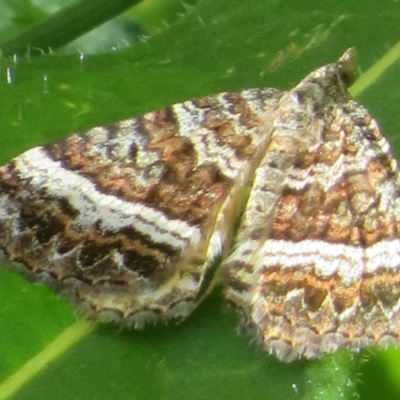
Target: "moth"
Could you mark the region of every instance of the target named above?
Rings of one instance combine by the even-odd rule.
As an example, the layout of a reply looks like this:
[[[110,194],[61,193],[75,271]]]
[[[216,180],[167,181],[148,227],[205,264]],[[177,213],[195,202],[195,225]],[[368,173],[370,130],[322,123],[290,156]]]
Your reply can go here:
[[[69,298],[79,311],[96,320],[116,320],[139,328],[149,321],[188,317],[206,290],[216,257],[223,255],[223,261],[215,273],[218,281],[224,286],[226,298],[243,312],[246,323],[254,328],[265,349],[285,362],[301,357],[314,358],[342,347],[357,350],[365,346],[400,342],[400,183],[397,163],[376,122],[364,107],[352,100],[347,90],[354,76],[354,52],[351,48],[335,63],[321,67],[307,76],[291,90],[251,89],[191,100],[107,126],[101,126],[25,152],[0,168],[0,249],[32,279],[47,283]],[[240,218],[238,233],[233,237],[234,226]]]

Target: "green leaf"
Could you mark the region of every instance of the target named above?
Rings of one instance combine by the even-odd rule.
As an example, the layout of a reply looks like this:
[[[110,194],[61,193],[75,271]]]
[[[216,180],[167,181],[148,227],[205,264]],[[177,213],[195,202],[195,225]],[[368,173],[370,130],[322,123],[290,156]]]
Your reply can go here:
[[[34,25],[32,28],[25,30],[18,36],[6,41],[0,42],[0,46],[3,56],[26,55],[24,54],[36,55],[48,52],[50,49],[54,50],[64,45],[129,8],[140,0],[118,0],[111,2],[107,0],[81,0],[72,3],[46,19],[40,24]]]
[[[186,99],[228,90],[264,86],[289,88],[318,66],[335,61],[349,46],[355,46],[359,53],[360,73],[375,65],[388,50],[391,56],[385,67],[367,77],[365,88],[356,98],[371,109],[400,155],[400,144],[396,139],[400,122],[396,115],[400,100],[394,83],[400,79],[399,56],[396,45],[399,20],[397,3],[388,0],[332,2],[287,0],[245,1],[201,0],[184,15],[146,40],[119,51],[94,55],[55,55],[30,58],[1,59],[0,101],[0,162],[6,162],[22,151],[76,131],[126,118]],[[360,390],[365,400],[373,392],[358,386],[361,358],[343,350],[316,361],[301,361],[285,364],[266,354],[258,343],[252,341],[253,335],[237,331],[240,317],[224,303],[222,294],[217,290],[185,322],[149,327],[142,331],[122,330],[113,325],[89,326],[76,319],[68,304],[41,285],[32,285],[8,270],[0,270],[0,380],[0,398],[8,398],[6,392],[13,385],[14,399],[139,398],[174,399],[232,398],[249,399],[349,399]],[[390,361],[372,356],[367,365],[376,365],[372,384],[380,389],[380,397],[388,399],[390,395],[383,383],[392,380],[381,366]],[[22,368],[39,354],[39,375],[33,375],[34,367]],[[392,352],[391,365],[400,360],[399,352]],[[400,397],[400,388],[390,384],[391,391]],[[61,336],[65,330],[76,334]]]

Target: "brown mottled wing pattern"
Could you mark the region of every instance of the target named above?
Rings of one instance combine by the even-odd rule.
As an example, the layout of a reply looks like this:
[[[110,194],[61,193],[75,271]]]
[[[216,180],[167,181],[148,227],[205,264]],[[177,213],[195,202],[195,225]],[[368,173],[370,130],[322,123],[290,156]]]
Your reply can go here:
[[[56,143],[31,149],[0,168],[0,246],[11,260],[21,263],[32,278],[49,283],[69,296],[79,308],[97,319],[115,319],[139,326],[147,320],[187,316],[193,308],[207,270],[213,259],[223,251],[230,232],[230,225],[240,212],[241,188],[246,185],[265,150],[269,138],[267,131],[260,132],[259,125],[262,114],[276,103],[281,94],[275,89],[255,90],[238,93],[226,93],[180,104],[106,127],[97,127],[81,134],[76,134]]]
[[[352,67],[352,52],[348,52],[335,64],[326,66],[309,75],[292,90],[283,95],[276,106],[271,141],[256,173],[254,184],[239,231],[234,252],[223,265],[229,284],[226,296],[245,311],[247,322],[255,327],[267,350],[283,360],[289,361],[302,356],[310,358],[334,351],[341,346],[356,349],[373,344],[386,345],[390,342],[399,343],[400,329],[400,183],[397,164],[391,153],[388,142],[381,134],[376,122],[363,107],[350,99],[347,90],[347,79]]]
[[[228,299],[243,310],[247,323],[255,328],[266,349],[282,360],[289,361],[302,356],[310,358],[334,351],[341,346],[356,349],[372,344],[400,343],[400,180],[396,162],[375,121],[364,108],[350,99],[347,89],[354,68],[351,49],[336,63],[325,66],[310,74],[293,89],[284,93],[271,89],[226,93],[180,104],[106,127],[97,127],[59,142],[27,151],[0,169],[0,248],[35,279],[45,281],[65,293],[90,316],[99,319],[116,319],[138,327],[148,320],[187,316],[196,305],[210,265],[217,255],[227,253],[234,224],[242,209],[244,186],[252,187],[233,250],[220,269]]]

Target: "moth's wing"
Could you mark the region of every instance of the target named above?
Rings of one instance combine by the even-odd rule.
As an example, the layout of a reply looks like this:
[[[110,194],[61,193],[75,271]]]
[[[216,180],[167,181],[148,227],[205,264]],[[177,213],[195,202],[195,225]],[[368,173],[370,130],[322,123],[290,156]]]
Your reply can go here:
[[[262,113],[278,101],[281,94],[275,89],[255,90],[236,93],[226,93],[180,104],[106,127],[98,127],[81,134],[76,134],[56,143],[31,149],[0,168],[0,247],[10,259],[19,262],[33,279],[47,282],[68,295],[81,309],[94,318],[121,319],[130,324],[140,325],[148,319],[186,316],[193,308],[207,269],[214,258],[222,252],[231,227],[226,226],[237,216],[241,190],[264,151],[270,136],[264,131],[261,135],[258,126]]]
[[[272,138],[257,173],[237,239],[236,249],[222,267],[228,278],[227,298],[244,310],[248,323],[255,327],[267,350],[286,362],[302,356],[310,358],[334,351],[341,346],[357,350],[364,346],[374,344],[385,345],[393,340],[398,343],[400,332],[400,182],[396,161],[393,157],[388,142],[381,134],[376,122],[364,108],[350,99],[346,89],[349,56],[347,52],[338,63],[323,67],[306,78],[294,89],[283,96],[276,108]]]

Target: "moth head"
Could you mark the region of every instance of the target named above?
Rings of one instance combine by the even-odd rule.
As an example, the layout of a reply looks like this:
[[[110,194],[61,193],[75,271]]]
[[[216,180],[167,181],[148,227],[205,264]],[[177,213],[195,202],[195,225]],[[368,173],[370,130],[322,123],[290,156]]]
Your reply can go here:
[[[354,81],[355,77],[355,64],[356,52],[354,48],[350,48],[340,57],[338,61],[320,68],[310,74],[297,85],[293,90],[298,93],[299,98],[307,98],[313,101],[317,105],[323,106],[328,103],[336,103],[347,102],[350,98],[348,89]]]

